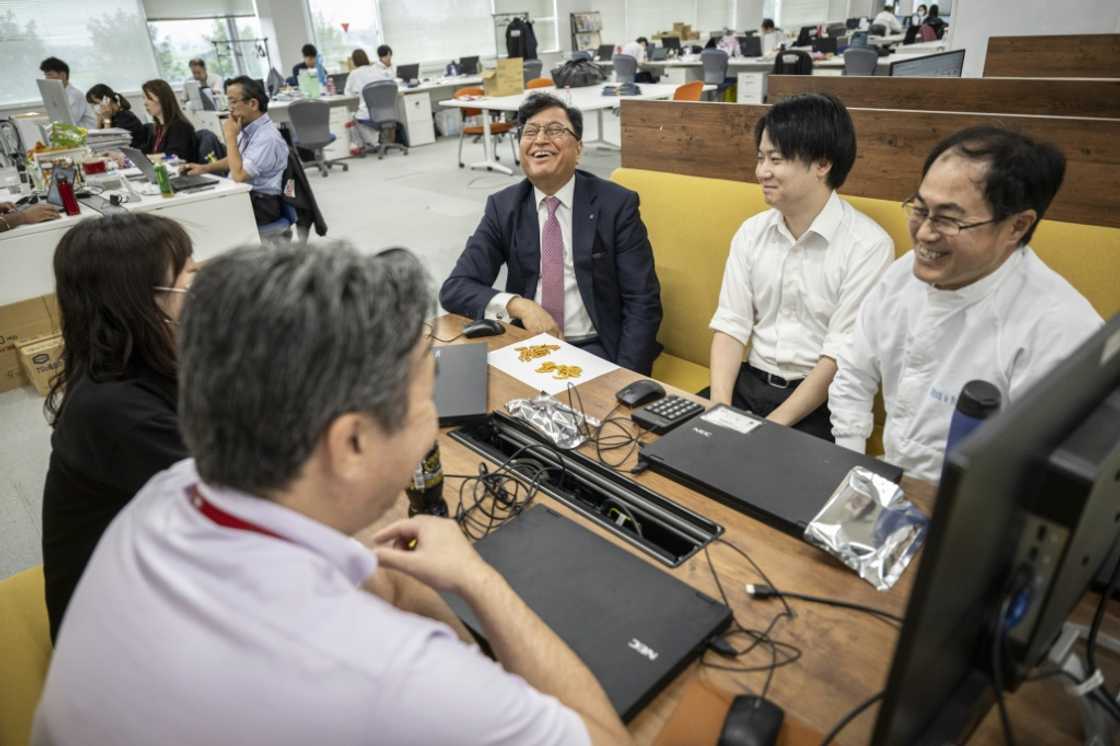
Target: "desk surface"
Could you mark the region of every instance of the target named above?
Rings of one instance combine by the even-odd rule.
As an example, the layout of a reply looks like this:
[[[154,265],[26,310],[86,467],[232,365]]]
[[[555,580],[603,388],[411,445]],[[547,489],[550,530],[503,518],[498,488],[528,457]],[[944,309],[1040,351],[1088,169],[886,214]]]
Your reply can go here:
[[[455,88],[482,84],[482,79],[479,75],[432,79],[410,88],[398,82],[398,92],[402,95],[437,90],[447,88]],[[332,106],[343,106],[356,105],[359,99],[358,95],[335,94],[335,95],[320,96],[317,100],[325,102]],[[305,100],[301,97],[286,99],[274,99],[270,101],[270,110],[286,110],[294,101]]]
[[[895,629],[874,619],[838,609],[792,602],[796,619],[779,623],[773,633],[776,639],[794,644],[804,652],[799,662],[776,670],[768,696],[784,708],[788,717],[816,732],[815,739],[795,741],[815,744],[849,709],[883,687],[897,636]],[[882,594],[822,552],[650,471],[630,478],[725,526],[725,539],[748,552],[779,588],[851,600],[903,615],[917,568],[916,559],[893,590]],[[1007,700],[1020,743],[1077,744],[1078,711],[1056,680],[1045,680],[1027,685]],[[766,673],[731,674],[692,663],[629,724],[638,744],[652,743],[678,704],[687,681],[697,675],[728,692],[760,691]],[[742,585],[760,580],[730,548],[714,544],[710,552],[737,618],[744,626],[763,629],[776,612],[775,601],[747,601]],[[675,569],[667,568],[610,535],[559,502],[545,496],[537,498],[568,517],[712,597],[719,595],[702,553]],[[614,406],[614,391],[641,376],[622,368],[578,387],[587,413],[601,417]],[[448,437],[445,428],[439,442],[446,473],[475,474],[480,457]],[[509,399],[532,395],[529,387],[491,367],[489,408],[501,409]],[[842,744],[866,744],[875,719],[866,715],[853,722],[840,738]],[[933,485],[903,480],[908,495],[927,512],[932,507]],[[993,711],[969,744],[1002,744],[999,727]],[[446,315],[435,322],[434,336],[448,340],[459,334],[466,319]],[[505,335],[485,339],[493,350],[530,335],[512,326]],[[378,525],[404,517],[407,505],[403,497]],[[449,480],[444,493],[452,510],[456,506],[458,480]],[[770,655],[744,659],[743,664],[766,665]],[[1077,614],[1082,621],[1090,615],[1084,600]],[[368,542],[377,528],[371,527],[358,536]],[[1115,630],[1116,619],[1109,614],[1105,630]]]
[[[670,98],[679,86],[675,84],[638,84],[642,94],[623,97],[602,95],[603,86],[612,84],[605,84],[571,89],[572,106],[582,111],[589,111],[613,108],[620,106],[622,100],[653,100]],[[537,93],[562,94],[556,87],[546,87],[525,91],[521,93],[502,97],[484,97],[468,100],[452,99],[440,101],[440,106],[473,109],[484,109],[496,111],[516,111],[528,96]],[[703,90],[713,90],[716,86],[706,85]]]

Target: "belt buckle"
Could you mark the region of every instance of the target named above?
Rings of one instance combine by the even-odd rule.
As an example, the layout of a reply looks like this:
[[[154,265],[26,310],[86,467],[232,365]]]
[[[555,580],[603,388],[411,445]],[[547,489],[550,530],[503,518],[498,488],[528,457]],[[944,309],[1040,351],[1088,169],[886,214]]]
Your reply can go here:
[[[766,371],[766,381],[771,387],[782,389],[787,389],[789,386],[789,381]],[[775,381],[780,381],[780,384]]]

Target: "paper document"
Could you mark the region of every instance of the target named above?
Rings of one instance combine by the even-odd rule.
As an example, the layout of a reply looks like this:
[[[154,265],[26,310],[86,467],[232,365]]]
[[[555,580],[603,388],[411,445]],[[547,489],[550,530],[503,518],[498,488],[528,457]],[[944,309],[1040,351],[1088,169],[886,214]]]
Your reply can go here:
[[[512,343],[488,354],[489,364],[537,390],[550,395],[555,395],[565,391],[569,384],[576,386],[615,370],[618,366],[547,334],[542,333],[528,340]]]

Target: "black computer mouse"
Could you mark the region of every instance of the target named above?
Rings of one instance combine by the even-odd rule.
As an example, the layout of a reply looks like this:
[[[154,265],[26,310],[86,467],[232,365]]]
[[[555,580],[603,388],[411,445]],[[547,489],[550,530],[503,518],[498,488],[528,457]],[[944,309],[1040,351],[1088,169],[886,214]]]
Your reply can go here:
[[[661,398],[666,395],[665,389],[658,382],[648,379],[643,379],[634,382],[616,392],[616,397],[618,401],[627,406],[632,408],[641,406],[647,403]]]
[[[499,335],[505,333],[505,328],[503,324],[497,320],[484,318],[472,322],[466,325],[463,329],[463,336],[470,339],[474,338]]]
[[[777,743],[784,718],[784,711],[772,702],[754,695],[739,695],[734,698],[724,723],[717,746],[773,746]]]

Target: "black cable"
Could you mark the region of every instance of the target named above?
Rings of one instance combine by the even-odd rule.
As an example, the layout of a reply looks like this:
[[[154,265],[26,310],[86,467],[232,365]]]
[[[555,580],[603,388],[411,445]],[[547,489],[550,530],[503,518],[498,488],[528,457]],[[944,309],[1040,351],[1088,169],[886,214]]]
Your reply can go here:
[[[1005,641],[1005,622],[1006,614],[1011,602],[1010,595],[1001,606],[993,641],[991,658],[992,668],[992,685],[995,692],[998,709],[1005,742],[1009,746],[1015,746],[1015,741],[1007,711],[1003,689],[1003,678],[1001,652]]]
[[[1120,563],[1119,561],[1113,571],[1105,591],[1098,604],[1087,638],[1086,659],[1089,676],[1093,675],[1097,670],[1095,657],[1098,634],[1102,623],[1105,609],[1109,600],[1112,596],[1120,579]]]
[[[569,408],[580,415],[579,426],[586,440],[594,445],[596,458],[598,462],[617,472],[640,473],[635,469],[626,470],[622,466],[642,443],[641,438],[647,431],[628,417],[624,416],[611,417],[622,406],[619,402],[599,421],[599,425],[593,431],[588,423],[588,416],[583,405],[581,392],[569,382],[567,389]],[[620,459],[610,460],[603,453],[626,449]],[[605,434],[604,430],[611,426],[619,428],[619,434]],[[635,428],[635,433],[629,432],[626,428],[627,423]]]
[[[777,590],[777,587],[762,570],[756,562],[743,550],[737,546],[722,538],[718,537],[713,541],[727,546],[742,556],[762,579],[766,585],[773,589]],[[788,603],[783,596],[779,595],[780,601],[781,599],[786,615],[792,620],[796,616]]]
[[[767,585],[760,585],[748,584],[746,588],[748,594],[754,598],[763,599],[775,597],[782,597],[857,611],[871,615],[895,627],[904,623],[902,618],[885,611],[857,603],[836,599],[788,591],[779,591]]]
[[[463,337],[463,333],[461,332],[450,339],[443,339],[435,336],[435,329],[433,324],[429,322],[424,322],[424,324],[428,329],[428,337],[437,342],[448,344],[454,342]]]
[[[839,734],[839,733],[857,717],[874,704],[882,699],[885,694],[885,689],[862,702],[850,711],[826,734],[821,742],[822,746],[828,746]]]

